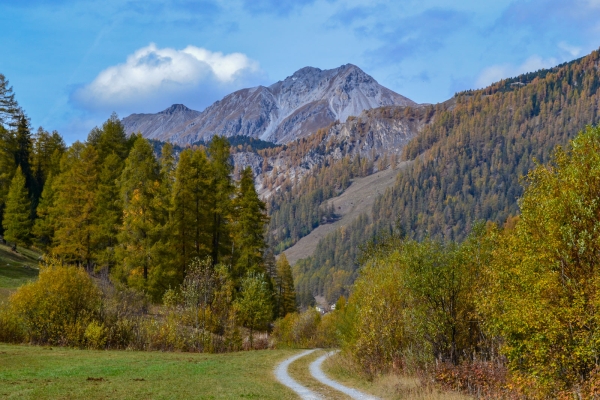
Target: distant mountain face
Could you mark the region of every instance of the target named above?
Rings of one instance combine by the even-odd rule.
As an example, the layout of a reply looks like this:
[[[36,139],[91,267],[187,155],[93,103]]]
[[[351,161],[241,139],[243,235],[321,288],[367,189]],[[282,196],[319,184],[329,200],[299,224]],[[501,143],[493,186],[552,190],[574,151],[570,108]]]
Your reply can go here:
[[[183,145],[201,140],[208,140],[215,135],[223,135],[229,137],[238,135],[247,136],[282,144],[304,137],[337,121],[343,122],[350,116],[359,116],[362,111],[383,106],[406,106],[417,105],[413,101],[380,85],[370,76],[354,65],[348,64],[335,69],[326,70],[310,67],[302,68],[291,76],[268,87],[261,86],[237,91],[220,100],[201,112],[191,110],[181,105],[176,105],[157,114],[133,114],[122,120],[128,134],[140,130],[145,137],[176,143]]]
[[[141,132],[145,138],[150,139],[160,140],[165,132],[184,124],[188,121],[195,119],[201,114],[199,111],[192,110],[181,104],[175,104],[165,110],[155,114],[133,114],[125,118],[123,121],[127,134]]]

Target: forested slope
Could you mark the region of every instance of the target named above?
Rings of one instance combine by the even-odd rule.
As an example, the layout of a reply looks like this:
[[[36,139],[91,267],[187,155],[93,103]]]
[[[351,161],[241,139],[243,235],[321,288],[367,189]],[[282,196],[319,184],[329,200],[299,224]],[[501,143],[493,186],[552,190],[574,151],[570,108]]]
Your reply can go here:
[[[435,118],[405,148],[403,156],[404,160],[415,160],[411,167],[399,174],[396,184],[376,201],[371,214],[356,222],[350,234],[338,231],[322,241],[313,256],[295,265],[295,276],[301,297],[305,299],[311,294],[327,294],[330,301],[344,291],[334,277],[344,274],[341,285],[349,285],[354,279],[357,238],[364,240],[399,227],[409,236],[420,239],[426,236],[460,240],[467,235],[474,221],[481,219],[502,222],[508,217],[517,213],[517,201],[522,193],[521,178],[538,162],[547,162],[554,146],[564,144],[586,126],[599,123],[598,109],[600,98],[599,60],[600,54],[597,50],[588,56],[553,68],[523,75],[499,82],[483,90],[463,92],[455,96],[456,104],[451,107],[437,107]]]

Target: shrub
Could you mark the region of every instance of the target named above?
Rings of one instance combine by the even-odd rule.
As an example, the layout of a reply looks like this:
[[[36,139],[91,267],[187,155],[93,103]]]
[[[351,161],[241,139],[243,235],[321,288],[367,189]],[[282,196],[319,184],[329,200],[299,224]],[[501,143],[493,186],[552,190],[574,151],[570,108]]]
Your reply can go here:
[[[51,260],[48,266],[41,268],[38,280],[20,287],[11,297],[9,301],[10,313],[18,318],[23,325],[28,340],[35,343],[43,343],[80,346],[84,344],[86,329],[91,322],[99,318],[101,303],[101,293],[87,273],[81,268],[73,266],[66,266],[56,260]]]

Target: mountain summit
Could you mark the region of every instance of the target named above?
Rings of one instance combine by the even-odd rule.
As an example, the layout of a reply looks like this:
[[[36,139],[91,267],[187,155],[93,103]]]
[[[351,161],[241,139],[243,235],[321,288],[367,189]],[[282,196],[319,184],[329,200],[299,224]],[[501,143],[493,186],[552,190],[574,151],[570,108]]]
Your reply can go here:
[[[233,136],[242,135],[278,143],[286,143],[305,136],[338,120],[343,122],[350,116],[358,116],[362,111],[383,106],[397,105],[401,106],[416,105],[413,101],[380,85],[371,76],[352,64],[347,64],[338,68],[326,70],[310,67],[301,68],[291,76],[268,87],[261,86],[240,90],[230,94],[201,112],[191,110],[182,105],[174,105],[158,114],[134,114],[122,119],[127,133],[140,131],[147,138],[169,141],[183,145],[201,140],[208,140],[215,135]]]

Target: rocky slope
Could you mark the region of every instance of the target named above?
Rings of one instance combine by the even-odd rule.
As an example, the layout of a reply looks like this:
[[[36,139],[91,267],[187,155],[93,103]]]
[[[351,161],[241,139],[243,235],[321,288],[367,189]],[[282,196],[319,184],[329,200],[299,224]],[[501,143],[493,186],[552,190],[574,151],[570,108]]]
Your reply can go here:
[[[133,114],[125,118],[123,123],[127,133],[135,133],[140,132],[148,139],[160,140],[164,132],[173,129],[185,123],[198,117],[201,113],[198,111],[192,110],[181,104],[175,104],[165,110],[155,114]]]
[[[404,146],[419,133],[424,126],[431,121],[435,111],[433,106],[400,107],[390,106],[362,112],[358,117],[350,117],[343,123],[333,124],[309,136],[280,147],[256,152],[238,152],[233,155],[234,164],[237,172],[248,166],[253,169],[256,179],[257,188],[264,199],[268,198],[273,190],[277,190],[284,180],[299,182],[316,167],[336,162],[347,156],[352,158],[359,157],[374,162],[385,159],[387,166],[393,157],[399,161]],[[442,107],[450,107],[450,102]],[[375,165],[375,171],[379,168]]]
[[[176,106],[157,114],[135,114],[125,118],[123,122],[128,133],[140,130],[145,137],[168,141],[182,145],[189,144],[201,140],[208,140],[215,135],[223,135],[229,137],[239,135],[248,136],[281,144],[288,143],[308,135],[337,121],[346,121],[348,117],[360,115],[362,111],[384,106],[403,106],[416,105],[413,101],[380,85],[370,76],[354,65],[348,64],[328,71],[306,66],[291,76],[268,87],[261,86],[237,91],[215,103],[202,112],[192,116],[188,108],[174,112],[180,116],[167,119],[163,117]]]

